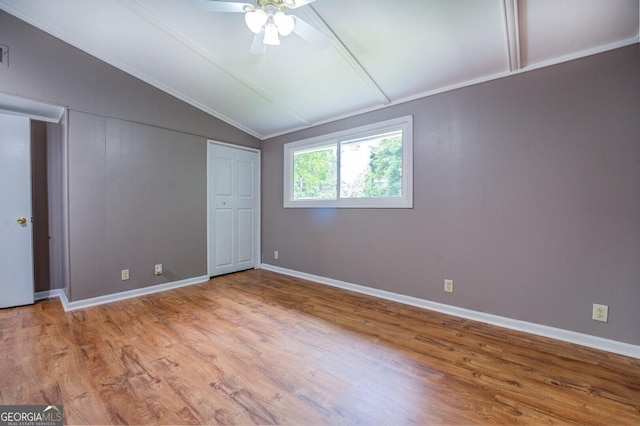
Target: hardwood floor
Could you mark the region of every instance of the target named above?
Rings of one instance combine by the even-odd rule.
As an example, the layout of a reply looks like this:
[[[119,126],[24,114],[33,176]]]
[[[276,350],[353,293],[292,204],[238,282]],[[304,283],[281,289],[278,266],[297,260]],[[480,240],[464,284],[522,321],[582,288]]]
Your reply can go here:
[[[441,424],[514,423],[640,424],[640,360],[634,359],[453,317],[316,284],[261,270],[253,270],[212,279],[207,283],[66,313],[57,299],[41,301],[32,306],[0,310],[0,404],[63,404],[66,424],[365,424]]]

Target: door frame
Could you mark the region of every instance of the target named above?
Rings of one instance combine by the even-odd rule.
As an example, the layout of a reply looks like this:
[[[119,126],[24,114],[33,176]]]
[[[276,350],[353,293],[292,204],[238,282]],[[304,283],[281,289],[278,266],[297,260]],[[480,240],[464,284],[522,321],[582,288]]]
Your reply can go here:
[[[68,181],[68,130],[69,108],[65,106],[11,94],[0,91],[0,112],[4,114],[23,116],[31,120],[35,120],[58,125],[59,148],[60,150],[57,154],[60,161],[57,168],[59,175],[59,180],[54,182],[49,180],[51,176],[47,176],[50,191],[50,185],[56,185],[61,195],[59,215],[60,215],[58,242],[58,250],[54,252],[55,261],[59,262],[58,274],[55,278],[50,270],[50,286],[56,287],[35,294],[35,281],[33,282],[34,288],[34,300],[45,298],[58,291],[63,291],[65,296],[69,297],[70,285],[69,281],[70,257],[68,250],[69,244]],[[34,264],[32,257],[30,266],[33,270]],[[50,263],[54,260],[50,251]],[[59,283],[58,287],[54,282],[54,277]],[[49,202],[52,196],[48,193]],[[49,166],[49,154],[47,160]],[[30,196],[32,191],[30,187]]]
[[[261,159],[261,150],[255,148],[222,142],[209,139],[207,142],[206,156],[207,160],[206,163],[207,171],[206,175],[207,183],[207,193],[206,197],[207,207],[207,224],[206,228],[207,236],[207,274],[210,278],[213,272],[210,268],[209,260],[212,248],[210,238],[210,225],[212,212],[210,209],[212,199],[210,183],[212,172],[212,166],[209,154],[213,146],[220,146],[238,150],[253,152],[257,154],[258,177],[257,181],[257,210],[258,218],[255,229],[257,236],[257,242],[254,255],[257,261],[256,269],[262,263],[261,248]]]

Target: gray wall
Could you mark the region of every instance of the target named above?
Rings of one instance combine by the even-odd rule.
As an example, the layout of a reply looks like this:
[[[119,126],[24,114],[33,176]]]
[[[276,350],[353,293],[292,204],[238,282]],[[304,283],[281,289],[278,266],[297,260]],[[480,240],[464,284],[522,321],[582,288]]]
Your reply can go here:
[[[158,284],[207,275],[206,215],[206,143],[199,137],[155,127],[71,111],[69,121],[69,174],[70,266],[70,299],[77,300]],[[160,276],[154,276],[154,266],[157,262],[163,264],[164,273]],[[121,281],[120,269],[130,269],[130,281]]]
[[[11,94],[69,107],[68,145],[53,138],[48,146],[59,151],[48,153],[51,169],[48,176],[57,182],[49,182],[50,212],[54,232],[69,233],[69,243],[55,239],[51,267],[53,289],[63,287],[71,301],[172,281],[206,275],[206,138],[252,147],[261,146],[257,139],[35,28],[0,10],[0,43],[9,46],[9,67],[0,67],[0,91]],[[154,263],[163,263],[166,273],[159,278],[152,274]],[[120,269],[130,268],[131,280],[120,281]],[[58,256],[61,248],[67,256]]]
[[[640,345],[640,48],[634,46],[433,96],[262,142],[262,219],[264,263],[456,306]],[[409,114],[414,115],[414,208],[409,210],[322,209],[283,209],[283,143]],[[591,320],[592,303],[609,304],[609,323],[602,323]],[[455,279],[455,293],[443,293],[443,278]],[[273,258],[273,250],[279,250],[279,260]]]

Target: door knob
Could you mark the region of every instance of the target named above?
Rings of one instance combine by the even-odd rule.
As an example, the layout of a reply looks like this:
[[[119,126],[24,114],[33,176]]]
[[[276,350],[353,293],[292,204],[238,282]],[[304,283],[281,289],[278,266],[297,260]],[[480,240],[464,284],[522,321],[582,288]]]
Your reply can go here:
[[[27,219],[24,217],[20,217],[17,219],[17,223],[21,225],[23,225],[27,223]]]

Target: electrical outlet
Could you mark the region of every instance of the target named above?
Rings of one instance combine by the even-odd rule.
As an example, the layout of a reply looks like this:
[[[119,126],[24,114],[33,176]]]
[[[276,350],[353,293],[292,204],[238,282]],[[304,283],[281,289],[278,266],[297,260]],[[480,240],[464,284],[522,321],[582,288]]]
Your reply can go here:
[[[125,269],[121,270],[121,280],[124,281],[129,280],[129,269]]]
[[[162,275],[163,271],[163,269],[162,264],[156,264],[154,269],[155,275]]]
[[[453,280],[449,279],[445,279],[444,282],[444,291],[449,293],[453,293],[453,284],[454,286]]]
[[[279,253],[276,249],[276,251],[274,251],[274,259],[279,259]]]
[[[608,305],[593,304],[592,319],[598,321],[604,322],[608,322]]]

